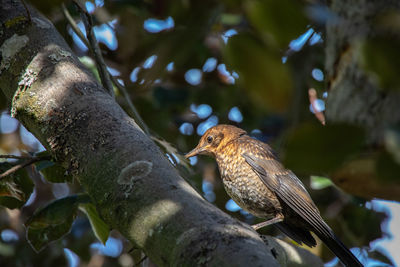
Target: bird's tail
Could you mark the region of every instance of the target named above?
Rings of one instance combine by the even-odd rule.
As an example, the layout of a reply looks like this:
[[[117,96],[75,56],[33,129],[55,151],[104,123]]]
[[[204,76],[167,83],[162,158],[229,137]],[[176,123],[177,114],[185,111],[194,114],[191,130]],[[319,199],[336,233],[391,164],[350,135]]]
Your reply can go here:
[[[347,266],[355,267],[356,266],[363,266],[361,263],[354,255],[341,241],[333,232],[330,228],[330,234],[329,236],[325,234],[318,233],[318,231],[315,231],[316,234],[339,259]]]
[[[286,223],[288,222],[283,221],[276,224],[275,225],[279,230],[289,237],[295,241],[300,245],[305,244],[310,247],[312,247],[316,246],[316,242],[309,230],[307,230],[303,227],[298,227],[292,224]]]

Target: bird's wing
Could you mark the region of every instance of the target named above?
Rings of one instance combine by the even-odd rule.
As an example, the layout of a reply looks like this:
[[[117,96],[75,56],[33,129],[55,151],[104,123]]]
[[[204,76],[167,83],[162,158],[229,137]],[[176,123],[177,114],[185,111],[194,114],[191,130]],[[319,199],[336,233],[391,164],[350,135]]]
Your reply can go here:
[[[317,208],[301,182],[293,172],[284,168],[275,158],[261,158],[251,154],[245,153],[241,155],[257,174],[266,186],[272,191],[294,211],[317,231],[323,234],[330,236],[332,233],[328,225],[323,220]]]

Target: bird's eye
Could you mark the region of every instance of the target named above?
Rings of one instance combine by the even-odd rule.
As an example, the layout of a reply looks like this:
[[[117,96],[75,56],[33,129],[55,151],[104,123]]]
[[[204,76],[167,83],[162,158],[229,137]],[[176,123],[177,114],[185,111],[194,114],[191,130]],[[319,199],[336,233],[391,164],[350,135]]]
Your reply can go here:
[[[213,141],[213,137],[212,136],[208,136],[207,138],[207,142],[210,143]]]

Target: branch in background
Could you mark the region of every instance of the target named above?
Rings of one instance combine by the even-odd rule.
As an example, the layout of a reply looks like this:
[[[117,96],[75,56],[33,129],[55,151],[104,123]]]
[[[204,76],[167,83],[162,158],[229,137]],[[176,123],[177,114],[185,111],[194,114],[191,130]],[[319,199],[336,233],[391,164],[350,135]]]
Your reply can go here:
[[[131,115],[135,120],[141,129],[148,135],[150,134],[148,126],[145,123],[141,117],[137,110],[133,104],[127,91],[125,87],[113,76],[109,73],[106,67],[104,68],[107,72],[109,77],[113,83],[121,93],[124,97],[131,111],[130,113]],[[73,30],[81,40],[91,52],[93,54],[95,54],[94,49],[84,35],[77,25],[65,6],[66,5],[62,4],[62,10],[65,17]],[[101,52],[100,55],[101,57]]]
[[[0,179],[12,174],[21,169],[34,163],[44,160],[49,160],[50,158],[49,156],[41,157],[35,156],[37,157],[31,157],[27,156],[27,157],[22,156],[10,155],[0,155],[0,158],[9,158],[14,159],[27,160],[14,166],[1,174],[0,175]]]
[[[63,2],[62,4],[62,11],[65,17],[73,30],[90,51],[92,53],[94,53],[93,50],[88,41],[74,20],[64,4]]]
[[[81,7],[79,3],[75,1],[72,1],[78,9],[81,14],[82,20],[85,26],[87,39],[89,43],[92,48],[91,51],[95,59],[100,78],[103,85],[108,91],[111,96],[114,97],[113,87],[108,70],[101,53],[101,50],[96,39],[93,28],[93,21],[91,15],[82,7]]]

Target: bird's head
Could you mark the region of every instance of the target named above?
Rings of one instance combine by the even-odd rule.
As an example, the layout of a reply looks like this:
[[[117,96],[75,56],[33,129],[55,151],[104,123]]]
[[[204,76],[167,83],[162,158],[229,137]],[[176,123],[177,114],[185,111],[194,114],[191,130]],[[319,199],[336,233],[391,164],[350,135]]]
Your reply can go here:
[[[210,155],[214,156],[218,153],[221,152],[223,147],[229,142],[238,138],[247,132],[243,130],[234,126],[221,124],[213,127],[207,130],[203,135],[200,140],[198,145],[191,151],[184,156],[188,158],[201,154]]]

